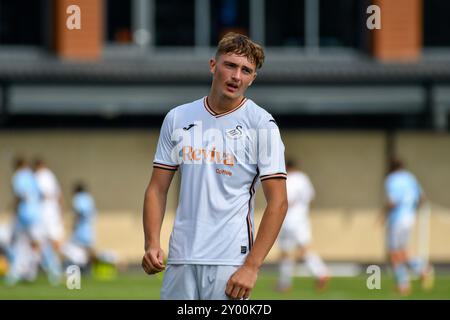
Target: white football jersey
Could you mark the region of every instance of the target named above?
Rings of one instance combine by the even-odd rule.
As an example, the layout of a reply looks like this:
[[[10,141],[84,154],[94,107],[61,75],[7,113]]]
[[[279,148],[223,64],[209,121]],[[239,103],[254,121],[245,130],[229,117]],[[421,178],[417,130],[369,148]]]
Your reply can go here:
[[[305,173],[298,171],[293,171],[288,173],[286,182],[288,201],[288,210],[283,224],[283,228],[293,227],[298,228],[302,224],[308,224],[309,222],[308,211],[310,202],[312,201],[315,195],[315,191],[309,177]]]
[[[59,202],[59,198],[61,194],[60,186],[56,177],[52,171],[47,168],[40,168],[35,174],[35,175],[42,198],[41,205],[41,209],[43,226],[46,236],[53,240],[61,240],[64,236],[64,227]]]
[[[245,99],[234,109],[226,113],[216,114],[209,106],[206,97],[172,109],[165,117],[161,130],[153,167],[175,171],[180,169],[181,183],[179,201],[169,246],[168,264],[240,265],[244,262],[248,252],[252,249],[254,238],[254,222],[253,215],[255,190],[260,181],[273,178],[286,179],[284,156],[284,149],[279,130],[272,116],[249,99]]]
[[[38,170],[35,174],[36,179],[42,196],[44,197],[42,203],[42,208],[44,212],[48,210],[59,211],[59,199],[61,192],[59,184],[56,177],[51,170],[47,168],[43,168]]]

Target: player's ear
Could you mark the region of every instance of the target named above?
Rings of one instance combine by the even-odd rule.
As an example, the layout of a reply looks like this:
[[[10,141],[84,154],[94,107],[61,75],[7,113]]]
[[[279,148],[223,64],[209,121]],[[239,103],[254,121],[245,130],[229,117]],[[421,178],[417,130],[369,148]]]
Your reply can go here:
[[[211,58],[209,62],[210,64],[210,70],[211,74],[213,74],[214,76],[216,65],[216,60],[213,58]]]

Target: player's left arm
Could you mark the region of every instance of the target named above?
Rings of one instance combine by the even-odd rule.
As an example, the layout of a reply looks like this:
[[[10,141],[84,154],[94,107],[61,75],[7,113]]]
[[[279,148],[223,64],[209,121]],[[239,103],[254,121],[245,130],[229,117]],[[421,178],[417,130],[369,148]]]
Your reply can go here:
[[[385,195],[385,200],[378,220],[381,225],[384,225],[388,219],[392,211],[395,207],[396,206],[395,201],[395,189],[393,185],[391,179],[387,178],[384,183]]]
[[[226,287],[226,294],[231,298],[235,299],[248,298],[256,282],[258,272],[265,258],[272,247],[277,237],[286,214],[288,206],[286,187],[286,179],[269,179],[262,181],[262,186],[267,203],[252,250],[249,253],[245,262],[230,278]]]

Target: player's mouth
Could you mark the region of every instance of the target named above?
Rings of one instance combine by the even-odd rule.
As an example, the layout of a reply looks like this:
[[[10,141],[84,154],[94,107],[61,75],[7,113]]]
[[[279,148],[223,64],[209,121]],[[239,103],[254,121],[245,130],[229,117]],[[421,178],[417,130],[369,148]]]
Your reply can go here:
[[[227,92],[228,91],[233,93],[238,91],[239,87],[237,84],[233,83],[226,83]]]

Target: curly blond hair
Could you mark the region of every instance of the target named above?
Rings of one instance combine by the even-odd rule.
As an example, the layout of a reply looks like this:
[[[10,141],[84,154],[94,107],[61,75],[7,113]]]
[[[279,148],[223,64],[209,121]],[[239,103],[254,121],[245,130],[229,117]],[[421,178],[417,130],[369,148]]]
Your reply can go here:
[[[263,48],[258,44],[254,42],[244,35],[232,32],[229,32],[221,39],[218,45],[216,53],[216,60],[219,55],[224,54],[233,53],[238,55],[247,57],[249,61],[255,64],[257,69],[261,68],[264,61],[265,56]]]

